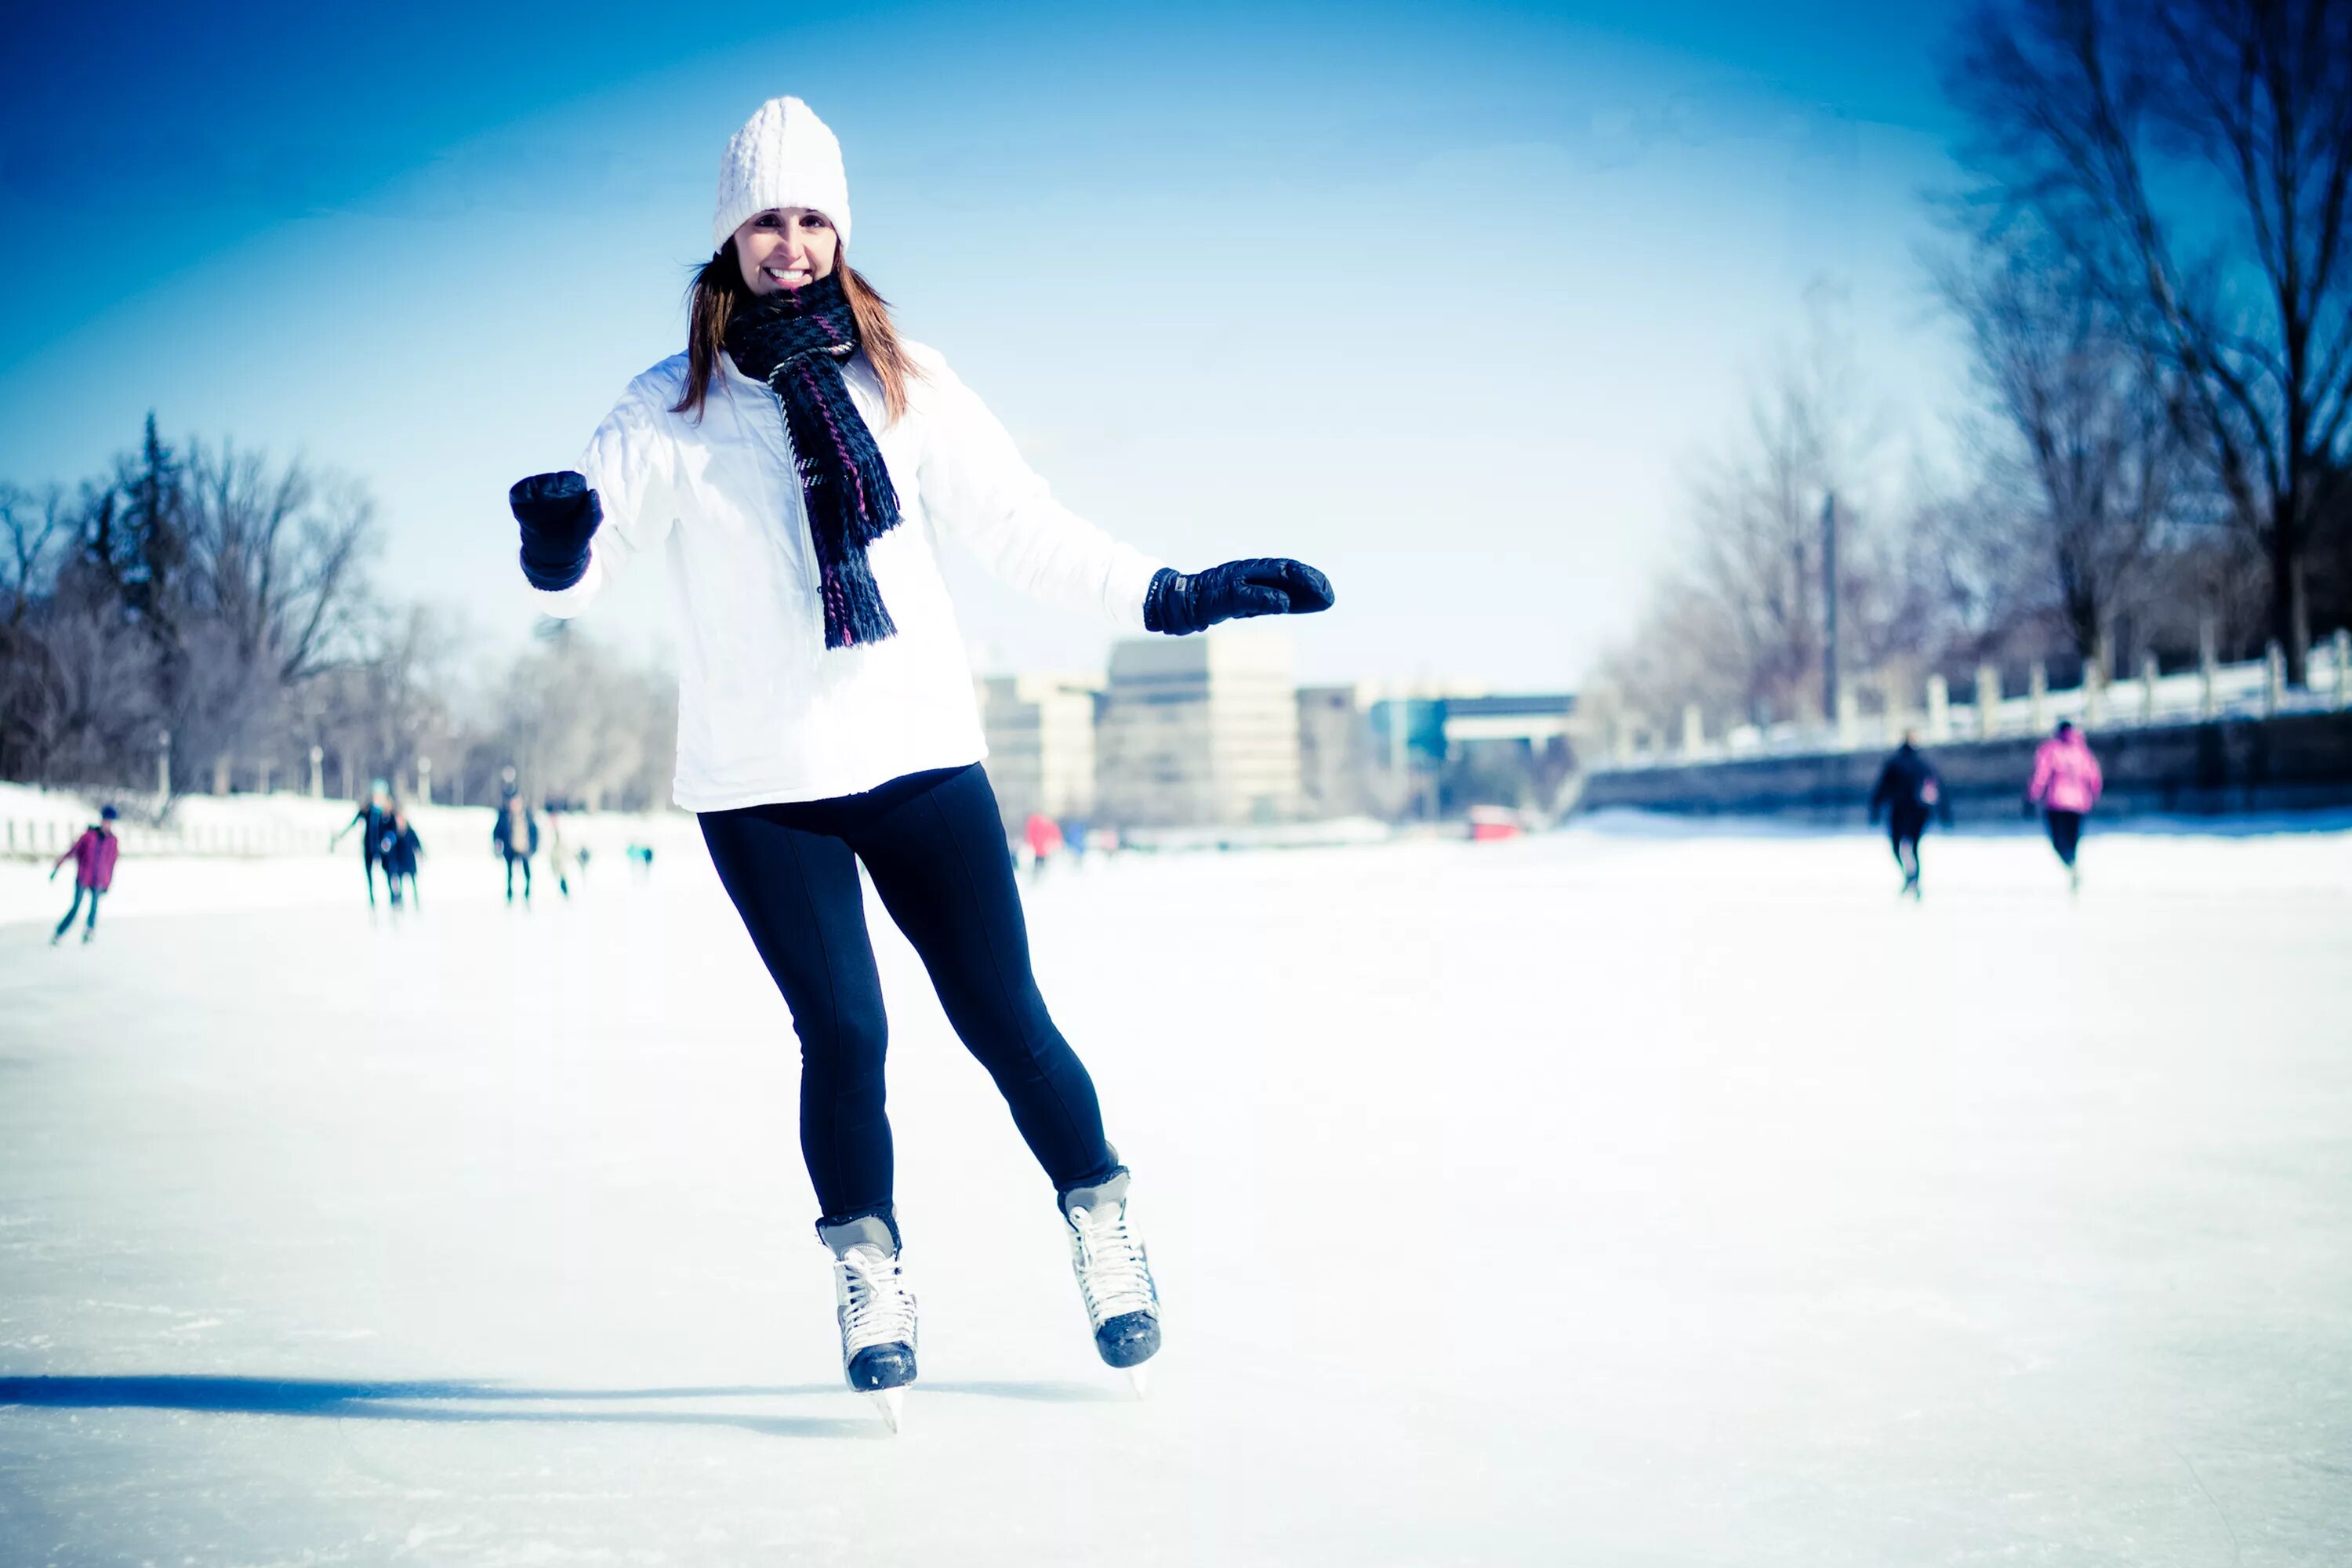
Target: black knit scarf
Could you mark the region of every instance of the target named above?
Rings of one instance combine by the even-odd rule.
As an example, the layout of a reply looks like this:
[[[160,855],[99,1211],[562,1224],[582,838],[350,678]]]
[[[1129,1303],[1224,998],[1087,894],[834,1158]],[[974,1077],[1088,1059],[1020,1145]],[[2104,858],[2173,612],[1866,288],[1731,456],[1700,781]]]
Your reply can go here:
[[[855,320],[835,273],[793,290],[751,297],[729,318],[725,348],[742,374],[769,384],[781,398],[789,441],[796,459],[809,527],[819,567],[826,648],[846,648],[887,638],[897,632],[868,566],[866,547],[901,521],[898,501],[881,453],[849,393],[840,368],[859,346]]]

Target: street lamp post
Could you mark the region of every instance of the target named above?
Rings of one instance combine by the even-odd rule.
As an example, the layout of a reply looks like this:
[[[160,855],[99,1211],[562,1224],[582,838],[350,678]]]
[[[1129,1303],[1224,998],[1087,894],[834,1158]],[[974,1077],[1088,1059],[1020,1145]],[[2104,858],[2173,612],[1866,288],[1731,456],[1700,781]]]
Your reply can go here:
[[[1824,613],[1824,635],[1822,687],[1823,715],[1834,723],[1839,714],[1840,689],[1836,504],[1834,491],[1825,495],[1822,516],[1822,548]]]

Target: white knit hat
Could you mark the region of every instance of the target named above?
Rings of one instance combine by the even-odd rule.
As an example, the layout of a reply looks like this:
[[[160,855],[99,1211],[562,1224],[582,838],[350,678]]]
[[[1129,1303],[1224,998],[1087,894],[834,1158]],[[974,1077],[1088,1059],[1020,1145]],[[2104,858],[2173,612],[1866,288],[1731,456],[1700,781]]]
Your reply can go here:
[[[845,246],[852,227],[845,174],[837,139],[805,103],[794,97],[779,97],[764,103],[731,138],[720,163],[713,225],[713,253],[722,248],[741,223],[766,210],[788,207],[813,208],[826,216]]]

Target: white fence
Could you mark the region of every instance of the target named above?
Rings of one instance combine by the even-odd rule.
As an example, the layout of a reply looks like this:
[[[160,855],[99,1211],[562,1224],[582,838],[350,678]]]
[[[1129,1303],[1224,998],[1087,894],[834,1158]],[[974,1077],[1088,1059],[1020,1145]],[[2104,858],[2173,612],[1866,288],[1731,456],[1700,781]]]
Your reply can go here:
[[[115,824],[123,853],[137,855],[281,856],[327,853],[332,829],[305,829],[280,823],[216,824],[159,828],[127,820]],[[65,853],[97,814],[92,811],[87,820],[76,822],[57,818],[0,821],[0,856],[51,858]]]
[[[333,836],[353,819],[355,803],[290,791],[219,796],[193,795],[178,798],[158,822],[162,803],[153,792],[94,786],[65,789],[0,783],[0,858],[51,859],[64,852],[108,804],[121,813],[114,827],[126,855],[259,858],[328,854]],[[446,833],[454,826],[449,814],[470,812],[488,823],[488,809],[415,806],[411,816]]]
[[[1916,695],[1886,689],[1883,682],[1856,681],[1844,687],[1834,723],[1787,721],[1761,727],[1745,723],[1711,735],[1698,708],[1685,709],[1675,742],[1632,726],[1621,727],[1600,770],[1767,755],[1882,749],[1910,730],[1927,743],[2045,732],[2062,719],[2095,731],[2352,708],[2352,633],[2340,631],[2312,650],[2304,689],[2285,685],[2284,658],[2274,647],[2266,658],[2159,675],[2151,658],[2137,678],[2049,689],[2040,665],[2033,666],[2025,692],[2004,692],[1991,666],[1978,670],[1977,701],[1953,703],[1943,677],[1930,676]],[[1859,689],[1880,689],[1886,700],[1876,712],[1861,712]]]
[[[177,799],[163,824],[154,821],[158,802],[152,792],[94,788],[63,790],[0,782],[0,859],[49,861],[62,855],[108,803],[122,813],[115,826],[125,857],[272,858],[327,856],[336,834],[352,823],[358,803],[292,791],[219,796],[192,795]],[[559,834],[567,856],[586,849],[617,866],[631,846],[657,847],[664,855],[697,851],[700,835],[691,814],[665,811],[540,814],[542,854],[551,849]],[[490,858],[493,807],[418,804],[407,807],[428,857],[444,865],[469,858]],[[359,847],[357,831],[346,832],[331,852],[357,859]]]

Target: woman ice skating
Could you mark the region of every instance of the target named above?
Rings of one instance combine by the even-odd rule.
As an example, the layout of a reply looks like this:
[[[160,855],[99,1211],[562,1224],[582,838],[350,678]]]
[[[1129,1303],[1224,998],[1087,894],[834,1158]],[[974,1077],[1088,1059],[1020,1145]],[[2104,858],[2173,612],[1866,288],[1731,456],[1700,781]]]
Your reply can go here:
[[[2071,721],[2060,721],[2053,735],[2038,746],[2026,799],[2042,808],[2052,845],[2067,871],[2071,889],[2079,889],[2081,875],[2075,859],[2084,820],[2095,805],[2104,786],[2101,768],[2082,734]]]
[[[60,943],[88,899],[88,911],[82,940],[86,944],[93,939],[100,898],[109,890],[119,856],[120,840],[112,826],[119,816],[117,808],[110,804],[101,807],[100,821],[89,826],[54,863],[50,874],[51,881],[68,859],[76,864],[74,901],[53,932],[51,946]]]
[[[1887,816],[1891,849],[1905,879],[1900,892],[1916,900],[1921,897],[1919,844],[1932,813],[1939,813],[1947,829],[1951,826],[1950,808],[1936,768],[1916,748],[1915,733],[1906,731],[1897,748],[1886,760],[1869,802],[1868,819],[1874,824],[1883,811]]]
[[[393,809],[388,783],[383,778],[371,780],[369,799],[362,805],[352,818],[330,838],[331,852],[354,826],[361,829],[361,847],[370,907],[376,904],[375,876],[385,830]]]
[[[1322,574],[1295,560],[1244,560],[1184,575],[1113,540],[1055,502],[998,422],[934,351],[899,337],[884,300],[846,262],[852,218],[838,142],[805,103],[783,97],[763,104],[730,142],[720,165],[711,256],[692,287],[688,349],[639,375],[593,436],[578,470],[536,475],[512,488],[524,571],[550,615],[576,615],[639,552],[665,548],[677,620],[681,676],[677,802],[696,814],[719,875],[789,1008],[801,1049],[800,1137],[834,1270],[844,1373],[851,1387],[875,1394],[895,1428],[902,1390],[916,1379],[916,1303],[902,1261],[884,1090],[885,1003],[864,918],[858,865],[923,960],[951,1025],[1002,1091],[1016,1126],[1057,1193],[1072,1262],[1099,1354],[1114,1367],[1139,1369],[1161,1342],[1156,1291],[1090,1077],[1050,1018],[1033,975],[1014,869],[988,776],[972,680],[937,556],[939,540],[956,539],[1015,587],[1133,629],[1183,635],[1236,616],[1324,610],[1333,598]]]

